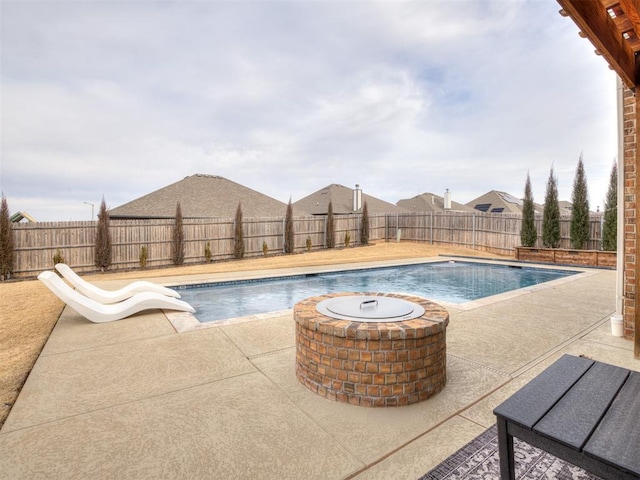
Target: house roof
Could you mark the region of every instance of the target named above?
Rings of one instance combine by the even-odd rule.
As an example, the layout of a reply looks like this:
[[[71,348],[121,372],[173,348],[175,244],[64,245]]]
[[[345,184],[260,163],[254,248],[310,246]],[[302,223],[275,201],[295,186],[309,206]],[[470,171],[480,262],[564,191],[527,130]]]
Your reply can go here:
[[[523,204],[523,200],[506,192],[492,190],[469,202],[465,205],[480,211],[490,213],[522,213]],[[534,202],[534,212],[541,215],[543,211],[543,205]]]
[[[427,192],[408,199],[402,199],[397,202],[398,206],[412,212],[441,212],[445,211],[444,204],[444,197]],[[447,211],[470,212],[476,211],[471,207],[451,200],[451,209]]]
[[[354,189],[349,188],[338,184],[331,184],[293,203],[294,208],[300,209],[314,215],[323,215],[327,213],[329,202],[332,202],[333,213],[337,215],[359,213],[361,209],[354,209]],[[366,194],[362,192],[362,206],[366,200],[369,215],[370,214],[393,213],[406,213],[405,209]]]
[[[500,191],[492,190],[470,201],[466,205],[482,212],[491,213],[521,213],[523,202],[522,200],[510,194]]]
[[[477,198],[467,203],[466,205],[480,211],[490,213],[522,213],[523,200],[505,192],[492,190]],[[559,201],[558,203],[561,215],[571,215],[572,204],[567,201]],[[534,210],[536,214],[542,214],[545,206],[534,202]]]
[[[26,212],[17,212],[10,216],[10,222],[15,223],[22,222],[20,221],[25,220],[28,222],[36,222],[36,220]]]
[[[243,216],[248,218],[284,216],[286,212],[286,204],[249,188],[219,176],[200,174],[195,174],[115,208],[109,210],[110,218],[128,219],[133,218],[175,218],[176,204],[180,202],[182,217],[187,218],[206,218],[210,217],[229,218],[234,218],[239,203],[241,203]],[[306,213],[294,209],[294,215],[305,215]]]
[[[571,214],[573,207],[572,203],[568,201],[558,201],[559,210],[561,215],[571,215]]]

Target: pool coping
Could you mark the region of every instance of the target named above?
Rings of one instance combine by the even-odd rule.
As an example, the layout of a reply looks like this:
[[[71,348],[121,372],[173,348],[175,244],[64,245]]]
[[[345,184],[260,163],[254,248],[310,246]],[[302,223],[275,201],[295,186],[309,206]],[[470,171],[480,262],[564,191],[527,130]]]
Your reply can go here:
[[[435,302],[446,308],[467,311],[482,307],[545,289],[551,288],[596,274],[600,269],[578,266],[560,266],[556,265],[478,257],[441,256],[421,259],[405,260],[407,259],[314,267],[303,267],[283,269],[263,270],[256,272],[237,272],[233,280],[257,280],[295,276],[299,275],[364,270],[368,269],[442,262],[449,260],[460,261],[463,257],[465,262],[515,266],[555,270],[569,270],[579,272],[577,274],[531,286],[459,304],[443,301]],[[214,328],[243,323],[258,321],[292,314],[293,308],[245,316],[230,318],[213,322],[200,322],[192,313],[164,310],[164,313],[177,333],[181,333],[210,328]],[[228,275],[208,274],[187,282],[180,282],[179,286],[199,285],[205,283],[221,283],[229,281]],[[404,292],[385,292],[390,294],[407,295],[415,295]]]

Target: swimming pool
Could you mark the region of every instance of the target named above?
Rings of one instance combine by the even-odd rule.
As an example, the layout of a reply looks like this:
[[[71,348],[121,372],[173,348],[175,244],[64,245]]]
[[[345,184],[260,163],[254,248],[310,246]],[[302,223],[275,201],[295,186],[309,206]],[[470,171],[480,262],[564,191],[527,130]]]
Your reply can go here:
[[[299,301],[312,296],[343,291],[364,292],[399,292],[428,298],[432,300],[458,304],[475,300],[577,274],[579,271],[549,269],[469,262],[445,261],[400,266],[273,278],[173,287],[178,289],[183,299],[196,309],[195,317],[201,322],[213,322],[221,320],[289,309]]]

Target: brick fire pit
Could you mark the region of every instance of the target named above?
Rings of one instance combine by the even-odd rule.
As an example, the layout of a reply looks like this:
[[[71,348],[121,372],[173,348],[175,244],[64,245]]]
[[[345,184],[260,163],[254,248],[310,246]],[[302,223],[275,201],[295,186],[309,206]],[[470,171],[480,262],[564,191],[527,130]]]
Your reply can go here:
[[[355,405],[377,407],[406,405],[423,401],[441,390],[446,382],[446,329],[449,318],[448,312],[441,306],[426,299],[411,296],[379,293],[336,293],[305,299],[294,306],[294,317],[296,324],[296,375],[300,382],[314,392],[328,399]],[[320,308],[328,302],[349,302],[348,296],[358,296],[354,300],[362,299],[362,315],[366,317],[369,310],[373,317],[358,321],[328,316],[325,308]],[[418,317],[405,320],[402,311],[393,320],[386,320],[369,306],[379,301],[382,306],[400,304],[400,309],[417,307]]]

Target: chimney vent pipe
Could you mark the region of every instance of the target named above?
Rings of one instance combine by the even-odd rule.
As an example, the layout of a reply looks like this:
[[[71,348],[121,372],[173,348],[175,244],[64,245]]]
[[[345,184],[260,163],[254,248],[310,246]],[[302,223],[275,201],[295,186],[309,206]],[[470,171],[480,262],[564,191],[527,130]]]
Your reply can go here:
[[[353,211],[356,212],[362,209],[362,191],[359,184],[355,184],[355,189],[353,192]]]

